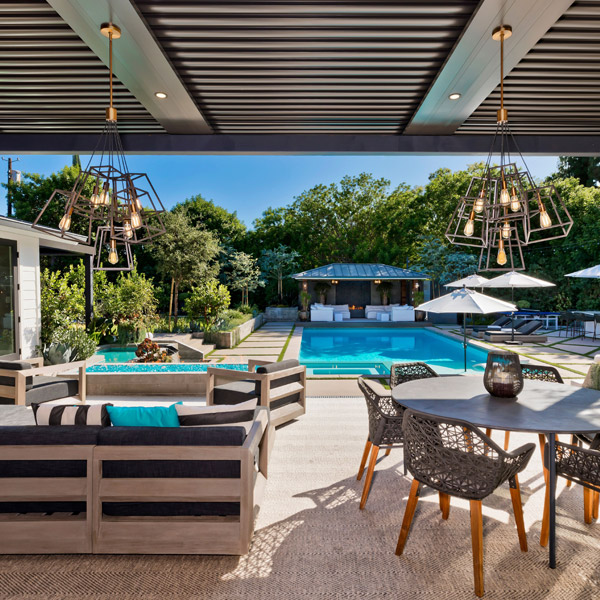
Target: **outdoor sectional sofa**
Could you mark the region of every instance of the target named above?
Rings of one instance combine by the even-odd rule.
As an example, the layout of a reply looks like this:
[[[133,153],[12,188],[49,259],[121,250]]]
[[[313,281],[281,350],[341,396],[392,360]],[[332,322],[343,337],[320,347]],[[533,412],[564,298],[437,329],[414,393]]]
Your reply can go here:
[[[337,320],[350,319],[351,315],[348,304],[336,305],[327,305],[316,303],[311,306],[311,321],[320,321],[331,322]]]
[[[0,554],[104,553],[109,554],[244,554],[248,551],[254,529],[254,521],[267,477],[268,456],[274,434],[267,408],[257,408],[250,432],[238,426],[159,428],[150,427],[26,426],[0,427]]]
[[[236,404],[257,398],[259,405],[270,409],[270,419],[272,426],[279,426],[306,413],[306,367],[300,364],[297,358],[276,362],[249,359],[248,364],[248,371],[241,371],[208,367],[207,372],[208,377],[206,395],[207,405]]]

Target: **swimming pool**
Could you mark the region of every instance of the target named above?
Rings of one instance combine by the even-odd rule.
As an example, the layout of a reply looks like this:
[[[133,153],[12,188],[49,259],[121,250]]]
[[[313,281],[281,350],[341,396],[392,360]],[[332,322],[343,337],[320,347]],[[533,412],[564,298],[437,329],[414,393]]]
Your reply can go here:
[[[300,362],[307,366],[308,373],[314,375],[324,375],[389,374],[392,363],[421,361],[431,365],[439,374],[453,374],[464,372],[464,355],[462,343],[430,330],[413,328],[408,329],[396,328],[356,328],[339,329],[331,328],[304,328],[300,354]],[[484,372],[487,358],[487,351],[469,345],[467,349],[467,372]]]
[[[101,356],[104,363],[126,363],[136,358],[135,352],[136,348],[135,346],[131,346],[127,347],[112,347],[100,348],[95,354],[95,356]]]
[[[247,364],[226,364],[188,363],[122,363],[110,362],[90,365],[86,370],[87,373],[199,373],[206,372],[208,366],[227,369],[247,371]]]

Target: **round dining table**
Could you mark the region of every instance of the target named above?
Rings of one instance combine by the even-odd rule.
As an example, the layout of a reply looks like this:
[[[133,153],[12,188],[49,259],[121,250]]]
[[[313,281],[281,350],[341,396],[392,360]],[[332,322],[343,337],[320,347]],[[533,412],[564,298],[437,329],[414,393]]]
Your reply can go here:
[[[557,434],[585,433],[600,433],[600,391],[570,385],[530,380],[524,380],[524,386],[518,397],[512,399],[493,397],[484,388],[482,376],[444,376],[403,383],[394,387],[391,398],[403,407],[438,417],[464,420],[478,427],[487,429],[545,434],[548,441],[550,457],[555,457],[555,442]],[[549,510],[549,567],[556,568],[556,516],[555,511],[556,469],[555,460],[548,460]]]

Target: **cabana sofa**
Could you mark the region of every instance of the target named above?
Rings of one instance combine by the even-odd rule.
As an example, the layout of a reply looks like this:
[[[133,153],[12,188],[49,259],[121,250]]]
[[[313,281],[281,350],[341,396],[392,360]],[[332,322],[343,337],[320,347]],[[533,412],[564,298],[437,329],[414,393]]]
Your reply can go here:
[[[350,319],[351,315],[348,304],[336,305],[327,305],[316,303],[311,306],[311,321],[322,321],[329,322],[346,319]]]
[[[397,322],[411,322],[415,321],[415,308],[409,305],[389,304],[391,305],[367,305],[365,308],[365,315],[367,319],[382,320],[387,320]],[[382,319],[380,315],[390,315],[386,318]]]
[[[267,475],[268,456],[274,434],[267,408],[258,407],[247,432],[242,426],[175,427],[25,426],[0,427],[0,554],[98,553],[103,554],[226,554],[239,555],[247,553],[253,535],[255,514],[259,506]]]

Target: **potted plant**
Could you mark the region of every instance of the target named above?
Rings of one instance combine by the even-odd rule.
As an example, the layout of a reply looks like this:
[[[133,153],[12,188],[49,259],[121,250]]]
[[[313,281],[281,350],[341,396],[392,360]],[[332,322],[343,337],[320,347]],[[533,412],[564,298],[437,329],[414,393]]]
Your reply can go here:
[[[383,281],[377,285],[376,290],[380,293],[382,305],[387,305],[391,294],[392,287],[392,283],[388,281]]]
[[[307,291],[303,290],[300,294],[300,298],[302,309],[299,314],[300,320],[304,321],[308,320],[309,314],[308,310],[311,300],[311,294]]]
[[[321,304],[326,304],[327,294],[331,286],[325,282],[318,282],[315,286],[315,291],[319,296]]]
[[[415,308],[424,302],[424,292],[420,291],[413,291],[413,304]],[[415,321],[424,321],[426,313],[423,311],[415,310]]]

